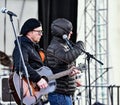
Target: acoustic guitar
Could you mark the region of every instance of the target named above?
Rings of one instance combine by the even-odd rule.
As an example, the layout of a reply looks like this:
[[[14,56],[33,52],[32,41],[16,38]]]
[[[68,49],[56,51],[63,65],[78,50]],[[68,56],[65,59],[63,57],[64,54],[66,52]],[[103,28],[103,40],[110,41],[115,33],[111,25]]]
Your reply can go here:
[[[54,91],[56,87],[56,79],[57,79],[64,76],[69,75],[73,69],[72,68],[62,72],[54,74],[52,73],[51,69],[45,66],[41,67],[38,71],[38,73],[42,76],[46,76],[48,78],[49,82],[48,83],[48,87],[44,89],[37,88],[39,87],[34,83],[30,81],[30,86],[32,91],[32,95],[30,95],[30,94],[27,82],[25,78],[20,79],[20,77],[15,71],[14,73],[10,75],[9,80],[9,86],[12,92],[12,94],[16,103],[19,105],[21,104],[21,94],[20,89],[21,91],[20,87],[21,89],[21,81],[23,84],[23,91],[22,93],[23,105],[34,105],[38,102],[39,102],[42,95],[45,95],[49,93]],[[83,67],[79,67],[80,70],[84,69]]]

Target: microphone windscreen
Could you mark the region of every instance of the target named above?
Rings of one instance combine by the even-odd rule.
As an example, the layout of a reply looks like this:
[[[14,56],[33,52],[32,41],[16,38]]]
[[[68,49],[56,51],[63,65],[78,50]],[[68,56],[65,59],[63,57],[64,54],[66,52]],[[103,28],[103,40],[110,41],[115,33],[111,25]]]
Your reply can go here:
[[[63,39],[67,39],[67,35],[65,33],[62,37]]]
[[[4,13],[5,13],[5,12],[7,9],[3,7],[2,9],[1,7],[1,12]]]

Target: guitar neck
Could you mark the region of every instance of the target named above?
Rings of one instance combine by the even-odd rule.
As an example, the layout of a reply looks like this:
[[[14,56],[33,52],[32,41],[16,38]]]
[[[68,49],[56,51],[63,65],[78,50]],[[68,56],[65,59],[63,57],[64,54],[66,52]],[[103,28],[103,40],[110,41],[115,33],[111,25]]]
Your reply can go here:
[[[64,76],[69,75],[72,70],[73,69],[69,69],[67,70],[66,70],[62,72],[58,73],[48,76],[48,80],[50,81],[51,80],[57,79]],[[85,64],[81,64],[77,67],[76,68],[76,69],[81,70],[86,70],[87,68]]]
[[[71,70],[70,69],[59,73],[58,73],[48,76],[48,80],[51,81],[51,80],[58,79],[59,78],[70,74]]]

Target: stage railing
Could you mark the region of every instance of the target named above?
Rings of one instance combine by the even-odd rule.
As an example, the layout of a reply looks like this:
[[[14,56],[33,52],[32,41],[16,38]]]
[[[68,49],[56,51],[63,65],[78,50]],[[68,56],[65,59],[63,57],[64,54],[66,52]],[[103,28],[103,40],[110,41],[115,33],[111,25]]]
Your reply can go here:
[[[110,85],[108,88],[109,94],[110,92],[109,96],[111,105],[120,105],[120,86],[114,85]]]
[[[101,103],[100,105],[120,105],[120,86],[118,85],[109,85],[107,86],[91,86],[91,88],[105,88],[108,94],[107,93],[106,99],[103,99],[107,101],[103,101],[106,103],[103,103],[102,99],[98,100],[100,99],[96,100],[95,97],[91,97],[92,103],[92,105],[95,105],[93,104],[98,102]],[[78,88],[77,94],[76,94],[74,98],[73,96],[73,101],[74,105],[89,105],[88,90],[87,90],[88,86],[80,86],[82,87]],[[96,104],[98,105],[100,104]],[[87,94],[86,92],[87,91]]]

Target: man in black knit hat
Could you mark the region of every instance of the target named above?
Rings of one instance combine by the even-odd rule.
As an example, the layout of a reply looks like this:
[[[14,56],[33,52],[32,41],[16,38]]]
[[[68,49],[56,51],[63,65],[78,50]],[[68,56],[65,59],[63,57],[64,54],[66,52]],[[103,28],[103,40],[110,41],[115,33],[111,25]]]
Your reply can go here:
[[[42,35],[42,26],[41,22],[34,18],[31,18],[27,20],[23,25],[20,32],[21,37],[20,35],[18,38],[20,45],[23,56],[23,57],[27,71],[29,75],[29,80],[33,82],[34,83],[36,83],[39,88],[42,89],[46,88],[48,85],[48,80],[46,76],[42,76],[36,71],[44,65],[44,61],[43,61],[41,56],[39,55],[39,51],[40,49],[39,44],[38,44]],[[21,57],[18,46],[17,40],[15,40],[15,47],[13,51],[13,63],[14,67],[13,67],[15,72],[19,75],[20,70],[23,74],[23,76],[27,76],[25,74],[25,69],[21,59]],[[26,93],[22,95],[24,96],[25,98]],[[36,97],[34,94],[34,99],[36,99]],[[28,102],[32,100],[30,99],[29,99]],[[20,102],[16,103],[19,104],[20,104]],[[28,103],[27,105],[29,105]]]

